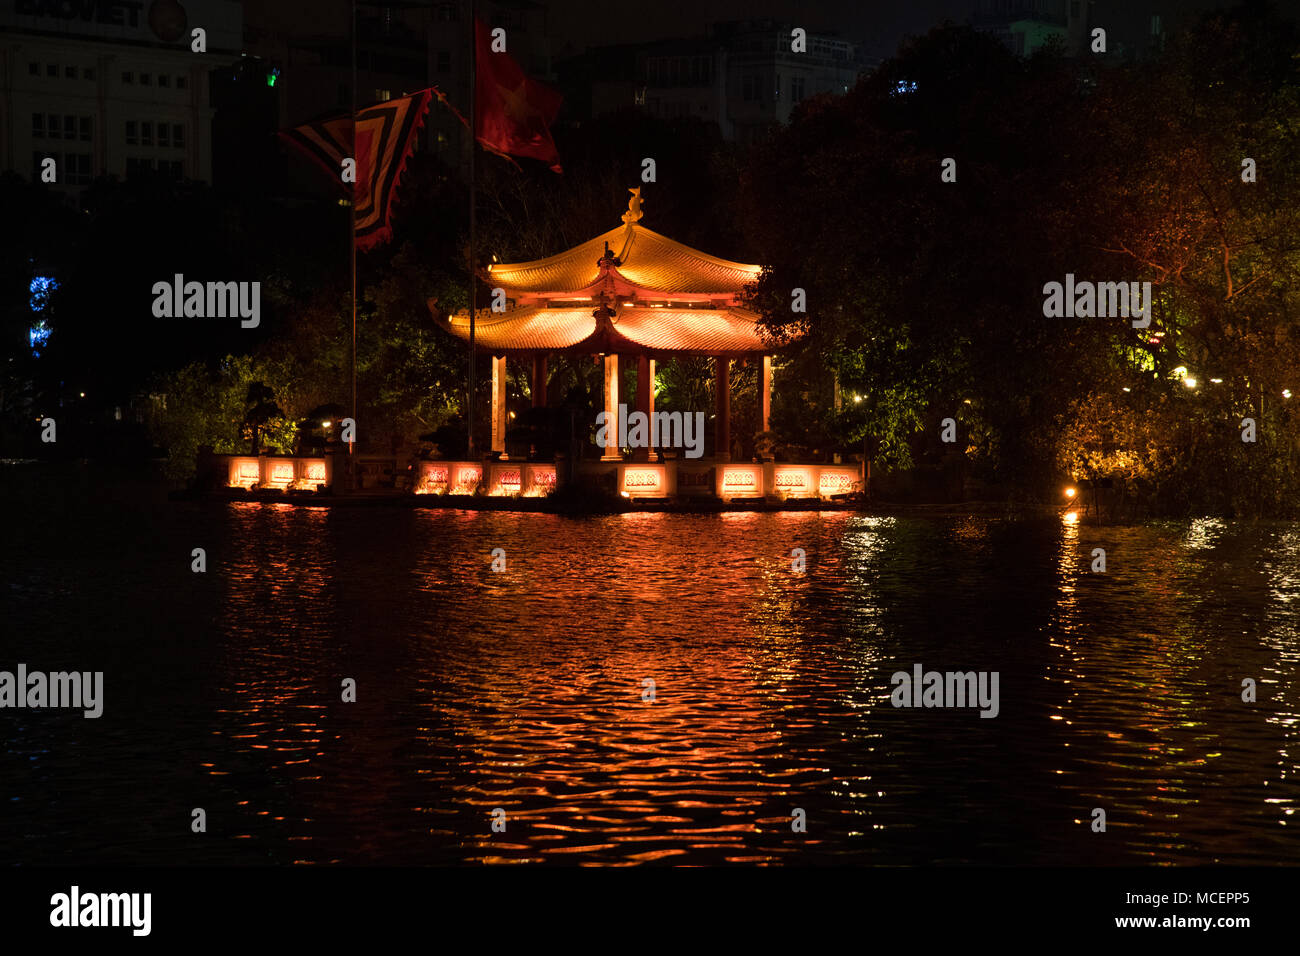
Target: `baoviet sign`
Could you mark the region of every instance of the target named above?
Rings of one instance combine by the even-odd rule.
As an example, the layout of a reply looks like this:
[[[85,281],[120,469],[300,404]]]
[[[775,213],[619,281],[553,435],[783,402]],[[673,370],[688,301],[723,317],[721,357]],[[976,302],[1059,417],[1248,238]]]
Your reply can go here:
[[[205,31],[209,51],[238,49],[242,42],[242,5],[221,0],[69,0],[0,0],[0,26],[34,33],[70,35],[154,45],[173,45],[188,52],[191,38],[190,27],[201,26]]]

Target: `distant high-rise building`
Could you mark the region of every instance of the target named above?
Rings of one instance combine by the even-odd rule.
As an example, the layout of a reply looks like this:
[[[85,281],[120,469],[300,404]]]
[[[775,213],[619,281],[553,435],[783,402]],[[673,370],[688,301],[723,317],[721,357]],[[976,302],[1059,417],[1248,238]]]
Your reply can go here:
[[[979,0],[976,12],[972,18],[973,26],[998,38],[1014,53],[1020,56],[1029,56],[1049,43],[1055,42],[1066,48],[1071,38],[1071,17],[1067,9],[1067,1],[1071,4],[1071,10],[1078,11],[1089,0]]]
[[[828,33],[808,32],[804,52],[792,51],[792,25],[768,21],[729,21],[713,24],[705,37],[664,40],[649,44],[599,48],[556,65],[563,90],[591,116],[631,106],[663,118],[692,117],[717,126],[722,139],[750,143],[788,121],[796,104],[819,93],[843,94],[874,64],[855,43]],[[577,108],[570,115],[582,118]]]

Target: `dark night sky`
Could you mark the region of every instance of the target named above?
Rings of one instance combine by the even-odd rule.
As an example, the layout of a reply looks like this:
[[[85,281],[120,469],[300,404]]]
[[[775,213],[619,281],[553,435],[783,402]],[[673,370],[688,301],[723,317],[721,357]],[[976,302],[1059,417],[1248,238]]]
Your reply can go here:
[[[550,5],[553,55],[565,55],[571,43],[575,52],[588,45],[598,45],[704,34],[706,24],[713,21],[769,18],[807,24],[810,29],[835,29],[849,39],[866,40],[870,51],[879,55],[891,54],[905,34],[923,32],[947,19],[965,23],[975,8],[975,0],[825,0],[819,3],[793,3],[788,0],[657,0],[653,3],[612,3],[607,0],[558,0]]]
[[[948,19],[960,24],[968,22],[980,4],[976,0],[811,0],[805,3],[788,0],[657,0],[632,3],[613,0],[554,0],[549,4],[552,54],[558,58],[591,45],[615,44],[703,34],[707,23],[718,20],[771,18],[806,25],[811,29],[835,29],[847,39],[864,42],[869,53],[885,57],[892,55],[905,35],[924,33]],[[1093,7],[1098,25],[1115,24],[1119,33],[1146,33],[1152,14],[1159,13],[1168,29],[1195,11],[1235,5],[1221,0],[1096,0]],[[1300,0],[1275,0],[1275,6],[1292,18],[1300,18]]]

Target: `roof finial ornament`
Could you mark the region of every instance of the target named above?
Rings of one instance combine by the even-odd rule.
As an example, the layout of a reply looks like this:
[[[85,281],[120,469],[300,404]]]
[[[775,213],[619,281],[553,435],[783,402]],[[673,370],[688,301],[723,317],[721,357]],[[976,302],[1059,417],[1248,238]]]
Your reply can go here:
[[[641,191],[640,187],[628,188],[632,196],[629,202],[628,209],[621,217],[623,222],[629,226],[639,221],[642,217],[642,206]]]
[[[621,259],[613,253],[609,245],[608,241],[605,241],[603,255],[597,262],[597,267],[602,270],[607,270],[612,267],[617,267],[621,265]]]

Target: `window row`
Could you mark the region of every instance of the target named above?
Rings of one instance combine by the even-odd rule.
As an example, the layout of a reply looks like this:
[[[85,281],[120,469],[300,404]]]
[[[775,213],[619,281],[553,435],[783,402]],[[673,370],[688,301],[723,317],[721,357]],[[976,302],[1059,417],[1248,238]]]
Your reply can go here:
[[[174,160],[156,160],[146,157],[128,157],[126,164],[126,174],[128,179],[156,175],[175,180],[184,179],[184,162]]]
[[[164,122],[140,121],[125,121],[125,140],[127,145],[157,146],[167,148],[185,149],[185,127],[181,124],[169,124]]]
[[[765,79],[762,75],[754,74],[746,74],[741,77],[742,99],[747,102],[762,102],[766,99],[762,94]],[[795,103],[801,102],[805,97],[805,76],[791,76],[789,80],[789,92],[791,101]],[[781,73],[775,73],[774,100],[780,100],[782,96],[782,89],[783,83]]]
[[[33,182],[41,182],[46,159],[54,159],[55,165],[55,185],[80,186],[88,186],[92,178],[92,156],[87,153],[63,153],[43,151],[33,151]]]
[[[171,75],[162,73],[156,74],[145,72],[124,71],[121,75],[122,83],[126,85],[132,85],[151,86],[155,85],[160,88],[170,88],[174,85],[175,89],[186,89],[188,78],[184,75],[176,75],[173,79]]]
[[[32,113],[32,137],[38,139],[55,139],[78,140],[89,143],[93,137],[93,117],[82,116],[36,113]]]
[[[697,86],[711,84],[714,78],[714,58],[710,55],[698,55],[696,56],[654,57],[647,58],[645,65],[647,83],[653,86]]]
[[[90,67],[78,67],[74,65],[63,65],[46,63],[44,73],[48,79],[57,79],[62,75],[64,79],[75,80],[79,74],[81,79],[89,81],[95,80],[96,76],[94,68]],[[29,75],[38,76],[42,75],[41,63],[29,61],[28,68]]]

